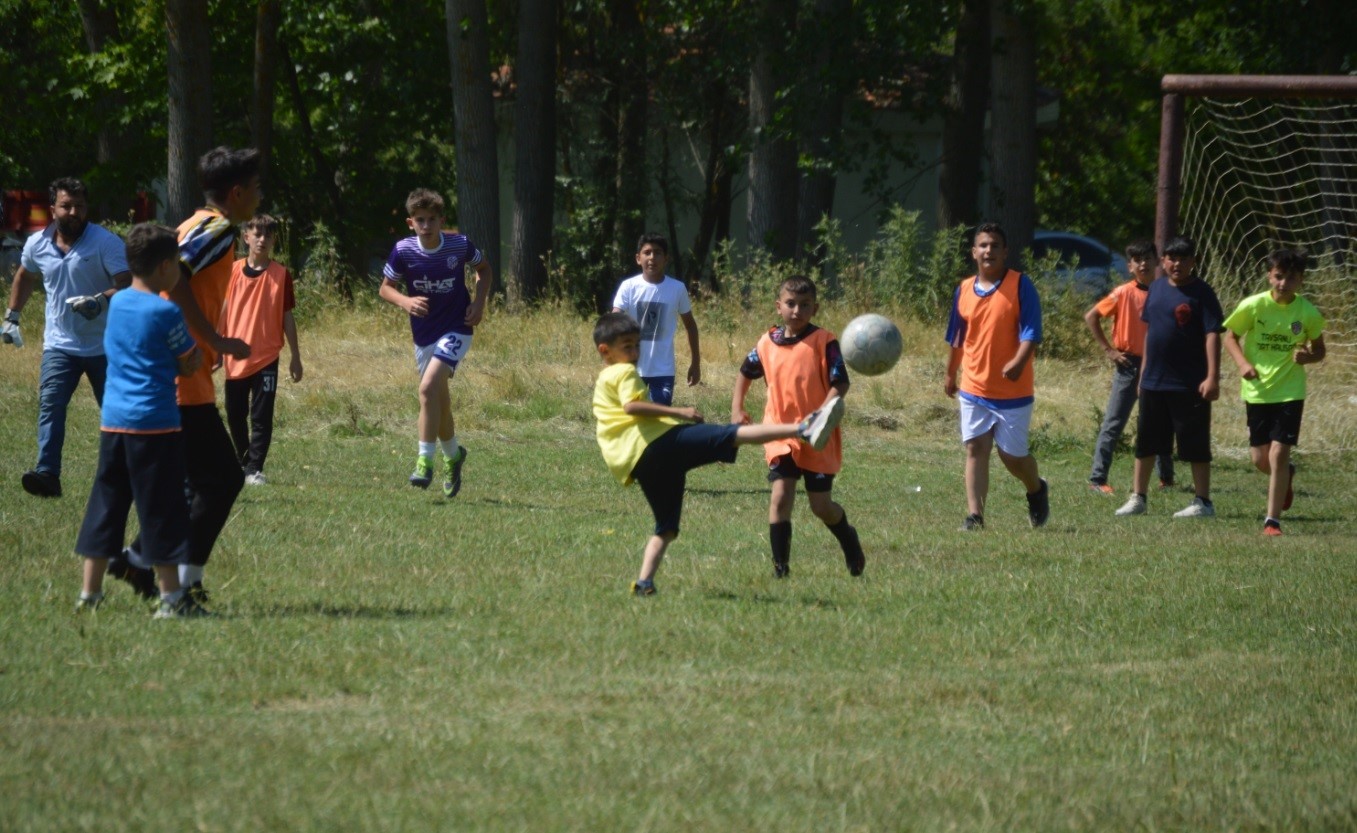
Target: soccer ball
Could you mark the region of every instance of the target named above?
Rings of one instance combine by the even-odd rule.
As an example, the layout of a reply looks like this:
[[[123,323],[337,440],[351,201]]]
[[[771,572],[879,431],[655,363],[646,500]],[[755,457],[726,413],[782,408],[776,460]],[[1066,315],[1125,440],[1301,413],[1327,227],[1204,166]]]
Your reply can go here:
[[[863,375],[874,376],[885,373],[895,365],[901,354],[903,346],[901,333],[891,320],[882,315],[869,313],[854,318],[844,329],[839,340],[845,361],[850,368]]]

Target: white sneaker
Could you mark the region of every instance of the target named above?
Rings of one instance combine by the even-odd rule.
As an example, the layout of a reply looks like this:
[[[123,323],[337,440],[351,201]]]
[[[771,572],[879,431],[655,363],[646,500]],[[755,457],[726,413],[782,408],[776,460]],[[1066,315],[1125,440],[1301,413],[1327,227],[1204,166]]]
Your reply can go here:
[[[800,425],[798,430],[799,436],[815,450],[822,450],[828,443],[832,435],[833,430],[838,426],[844,413],[844,404],[841,397],[835,396],[824,407],[805,418]]]
[[[1125,516],[1142,515],[1146,513],[1147,509],[1147,502],[1145,497],[1141,495],[1133,493],[1126,502],[1115,513],[1116,516]]]
[[[245,485],[258,486],[266,485],[266,479],[262,471],[248,474],[245,477]]]
[[[1175,513],[1172,517],[1179,518],[1205,518],[1214,517],[1215,513],[1213,505],[1204,501],[1199,497],[1194,497],[1193,501],[1185,508]]]

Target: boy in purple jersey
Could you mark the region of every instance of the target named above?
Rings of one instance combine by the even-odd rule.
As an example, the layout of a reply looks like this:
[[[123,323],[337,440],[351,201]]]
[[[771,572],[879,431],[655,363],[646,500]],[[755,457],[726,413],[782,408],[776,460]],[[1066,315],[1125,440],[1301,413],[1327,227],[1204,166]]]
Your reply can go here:
[[[458,444],[450,404],[449,382],[470,347],[474,326],[481,321],[493,276],[490,265],[466,235],[442,232],[445,203],[440,194],[423,188],[412,191],[406,201],[407,225],[415,234],[396,243],[384,268],[379,297],[409,313],[419,377],[419,448],[415,469],[409,479],[412,486],[427,489],[433,478],[433,456],[440,445],[443,454],[444,496],[450,498],[458,494],[467,450]],[[475,298],[467,286],[466,269],[470,265],[476,271]]]

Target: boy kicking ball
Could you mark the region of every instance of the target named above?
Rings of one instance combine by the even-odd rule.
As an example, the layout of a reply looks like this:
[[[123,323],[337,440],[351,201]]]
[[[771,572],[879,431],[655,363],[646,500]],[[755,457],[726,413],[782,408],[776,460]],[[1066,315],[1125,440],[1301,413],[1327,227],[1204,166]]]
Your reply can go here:
[[[634,595],[646,596],[655,594],[654,577],[670,543],[677,538],[688,470],[716,462],[735,462],[738,446],[797,438],[819,451],[827,445],[843,415],[843,399],[834,396],[799,424],[707,425],[697,408],[660,405],[649,400],[648,388],[634,365],[639,355],[640,325],[625,313],[606,313],[598,319],[594,331],[594,342],[606,366],[597,379],[593,397],[593,411],[597,421],[596,437],[606,464],[621,484],[639,483],[655,518],[654,532],[646,544],[640,573],[632,588]]]
[[[470,349],[474,328],[481,321],[493,276],[489,263],[465,235],[443,232],[444,201],[440,194],[423,188],[412,191],[406,200],[407,224],[415,234],[396,243],[384,268],[379,297],[409,313],[419,379],[418,456],[409,483],[424,490],[432,483],[434,451],[441,447],[443,458],[443,493],[450,499],[459,493],[467,450],[458,444],[450,402],[449,384],[458,366]],[[474,300],[467,285],[467,267],[476,271]]]

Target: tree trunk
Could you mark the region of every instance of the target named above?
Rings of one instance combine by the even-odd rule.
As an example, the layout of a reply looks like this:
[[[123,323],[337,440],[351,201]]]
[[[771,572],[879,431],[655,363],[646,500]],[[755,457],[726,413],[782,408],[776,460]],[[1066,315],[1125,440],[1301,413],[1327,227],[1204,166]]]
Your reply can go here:
[[[518,303],[532,303],[544,295],[547,279],[544,259],[551,247],[555,175],[555,94],[558,8],[555,0],[521,0],[519,10],[519,43],[516,69],[517,95],[515,106],[515,144],[516,148],[512,239],[507,284],[509,300]]]
[[[1021,249],[1031,245],[1035,224],[1036,115],[1036,83],[1034,27],[1012,10],[1012,0],[994,0],[991,8],[994,40],[992,72],[993,107],[992,114],[992,166],[991,215],[1003,225],[1007,234],[1010,252],[1016,258]]]
[[[726,149],[732,142],[728,125],[732,120],[726,86],[719,81],[711,81],[707,84],[704,98],[707,103],[707,150],[704,171],[704,184],[700,206],[698,228],[692,247],[686,277],[689,282],[695,279],[701,280],[712,293],[719,292],[719,286],[713,270],[709,268],[709,260],[714,243],[719,239],[718,232],[722,224],[722,216],[728,236],[730,206],[730,166]]]
[[[837,144],[841,134],[845,97],[849,91],[850,78],[835,68],[836,50],[819,48],[814,51],[810,77],[812,87],[818,90],[807,110],[808,118],[802,122],[800,156],[809,162],[809,169],[802,174],[799,189],[796,254],[807,260],[817,260],[818,242],[813,228],[826,216],[832,214],[837,178]],[[852,43],[853,7],[851,0],[817,0],[814,13],[820,29],[819,38],[829,43]]]
[[[211,146],[212,87],[210,77],[210,42],[207,4],[197,0],[166,0],[165,13],[168,48],[168,159],[167,182],[168,197],[167,214],[172,226],[188,217],[202,202],[203,197],[197,174],[197,161]]]
[[[96,139],[96,159],[101,169],[117,167],[134,142],[134,130],[118,124],[114,117],[128,107],[128,98],[124,90],[113,88],[94,102],[98,129]],[[102,53],[108,44],[120,42],[121,36],[115,9],[93,0],[79,0],[79,11],[88,51],[92,54]],[[92,216],[101,219],[121,219],[113,206],[131,202],[132,194],[115,192],[106,188],[92,188]]]
[[[460,228],[481,250],[497,274],[501,274],[500,211],[496,130],[488,52],[486,0],[446,0],[447,32],[454,111],[454,136],[457,171],[457,223]]]
[[[983,135],[991,67],[990,0],[963,0],[960,19],[955,38],[951,85],[944,111],[937,211],[938,227],[945,228],[960,224],[973,225],[980,221],[979,188],[984,148]]]
[[[796,145],[788,138],[785,125],[774,123],[778,116],[777,91],[785,86],[782,68],[788,41],[787,32],[795,18],[796,4],[787,0],[763,0],[760,6],[757,45],[750,72],[749,95],[749,125],[751,133],[751,151],[748,164],[748,192],[747,215],[749,248],[766,250],[778,261],[794,256],[798,216],[797,201]]]
[[[280,0],[259,0],[257,8],[255,50],[254,57],[254,93],[251,111],[252,144],[259,151],[261,179],[266,180],[271,158],[273,125],[275,102],[277,55],[277,35],[280,19]]]
[[[624,252],[632,253],[639,237],[648,230],[647,221],[649,168],[646,163],[645,146],[649,90],[646,56],[649,52],[635,0],[613,0],[613,15],[615,36],[620,48],[615,79],[619,89],[617,181],[618,205],[618,232]]]

